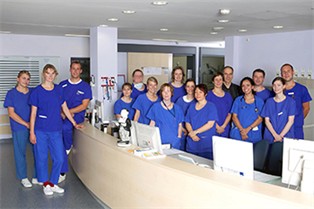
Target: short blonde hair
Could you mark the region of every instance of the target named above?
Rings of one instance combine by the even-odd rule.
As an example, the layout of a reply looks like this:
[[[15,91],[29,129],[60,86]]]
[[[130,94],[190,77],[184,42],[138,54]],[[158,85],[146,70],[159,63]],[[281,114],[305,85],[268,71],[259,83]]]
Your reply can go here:
[[[47,69],[52,69],[56,75],[57,77],[58,73],[58,72],[54,65],[50,64],[46,64],[43,69],[42,74],[42,80],[44,80],[44,74],[49,70]]]
[[[149,77],[147,80],[147,86],[149,82],[153,82],[157,84],[158,86],[158,81],[155,77],[151,76],[153,77]]]

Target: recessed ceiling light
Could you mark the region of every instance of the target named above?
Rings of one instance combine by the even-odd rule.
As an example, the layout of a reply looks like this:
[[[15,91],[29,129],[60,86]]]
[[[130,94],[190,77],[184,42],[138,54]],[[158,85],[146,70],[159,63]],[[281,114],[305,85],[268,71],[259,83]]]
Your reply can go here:
[[[75,34],[65,34],[65,36],[70,37],[89,37],[89,35]]]
[[[226,19],[219,19],[221,20],[217,20],[217,22],[222,23],[228,23],[230,21]]]
[[[220,9],[219,12],[221,15],[226,15],[230,13],[230,10],[228,9]]]
[[[161,28],[160,31],[165,32],[169,30],[166,28]]]
[[[127,14],[132,14],[137,13],[133,10],[123,10],[122,13]]]
[[[110,18],[106,20],[108,20],[108,21],[112,22],[116,22],[120,19],[116,18]]]
[[[247,32],[247,30],[245,29],[239,29],[238,32]]]
[[[275,29],[282,29],[284,27],[281,25],[277,25],[272,27]]]
[[[215,35],[219,33],[217,32],[210,32],[211,35]]]
[[[99,25],[99,27],[108,27],[108,25],[102,24],[103,25]]]
[[[163,6],[168,4],[168,2],[166,1],[154,1],[151,3],[155,6]]]
[[[217,31],[225,29],[223,28],[225,27],[217,26],[212,28],[214,29],[212,30]]]
[[[10,34],[12,32],[10,31],[0,31],[1,34]]]

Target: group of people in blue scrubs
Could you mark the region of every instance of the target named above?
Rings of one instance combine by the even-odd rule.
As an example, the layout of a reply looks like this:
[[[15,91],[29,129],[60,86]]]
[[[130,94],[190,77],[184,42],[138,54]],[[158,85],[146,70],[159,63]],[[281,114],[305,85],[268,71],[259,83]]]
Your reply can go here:
[[[152,84],[147,82],[147,92],[144,91],[135,101],[131,109],[134,108],[136,113],[134,118],[129,118],[142,123],[149,124],[160,128],[162,143],[170,143],[173,147],[178,148],[197,155],[212,159],[212,146],[211,139],[213,135],[228,137],[233,139],[256,143],[262,140],[267,140],[270,145],[277,142],[282,142],[284,137],[304,139],[303,128],[304,119],[308,114],[310,107],[309,103],[312,99],[306,87],[298,83],[293,80],[294,71],[291,64],[284,64],[281,68],[281,77],[276,77],[272,83],[272,90],[267,89],[263,84],[265,77],[265,71],[258,69],[254,70],[252,77],[246,77],[242,79],[239,86],[232,82],[234,69],[230,66],[226,66],[222,73],[215,74],[212,79],[214,86],[212,90],[208,91],[206,85],[202,84],[196,85],[194,81],[189,79],[183,84],[184,76],[184,71],[182,67],[177,67],[172,70],[172,81],[168,84],[162,85],[163,90],[160,90],[160,98],[156,94],[158,82],[154,77]],[[171,91],[171,101],[168,100]],[[181,129],[183,134],[179,134]],[[139,75],[143,76],[142,71]],[[181,111],[176,110],[180,107]]]
[[[42,83],[33,89],[28,88],[30,77],[29,71],[20,71],[17,77],[17,85],[7,93],[4,104],[4,107],[8,108],[12,132],[16,165],[17,178],[21,180],[23,187],[33,187],[27,177],[26,166],[26,146],[30,141],[33,149],[35,166],[32,183],[35,184],[43,185],[43,191],[45,195],[51,195],[54,193],[64,193],[64,189],[58,186],[60,180],[60,174],[68,171],[67,156],[66,151],[70,151],[72,144],[72,134],[73,128],[82,128],[79,124],[83,122],[85,117],[85,111],[91,98],[91,87],[80,79],[80,75],[82,72],[81,65],[77,60],[70,65],[71,79],[62,82],[58,85],[53,82],[58,74],[57,70],[54,65],[50,64],[45,65],[42,72]],[[48,158],[49,152],[52,162],[51,173],[48,172]]]

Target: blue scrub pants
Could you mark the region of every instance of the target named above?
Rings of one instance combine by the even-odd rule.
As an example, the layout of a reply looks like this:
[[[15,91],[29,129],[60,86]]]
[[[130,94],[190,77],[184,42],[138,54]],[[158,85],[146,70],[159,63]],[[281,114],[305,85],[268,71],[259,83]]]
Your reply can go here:
[[[34,148],[29,139],[29,132],[30,131],[27,130],[23,131],[13,131],[12,134],[14,150],[15,163],[16,169],[16,177],[21,180],[22,179],[27,178],[27,161],[26,156],[27,146],[30,145],[32,150],[33,155],[34,157]],[[36,178],[36,173],[35,156],[34,158],[34,165],[33,178]]]
[[[36,159],[36,164],[38,180],[40,182],[44,182],[49,181],[54,184],[58,184],[58,181],[60,173],[64,158],[63,151],[64,153],[64,149],[62,137],[62,132],[60,131],[53,132],[35,131],[36,138],[37,142],[34,146],[35,155]],[[51,158],[52,162],[52,166],[50,179],[48,173],[48,155],[50,151]]]
[[[63,123],[63,128],[62,132],[63,136],[64,152],[63,153],[64,159],[63,164],[61,168],[61,173],[65,173],[68,172],[68,155],[66,154],[66,150],[69,150],[71,147],[73,143],[73,127],[72,123],[68,120],[65,120]]]

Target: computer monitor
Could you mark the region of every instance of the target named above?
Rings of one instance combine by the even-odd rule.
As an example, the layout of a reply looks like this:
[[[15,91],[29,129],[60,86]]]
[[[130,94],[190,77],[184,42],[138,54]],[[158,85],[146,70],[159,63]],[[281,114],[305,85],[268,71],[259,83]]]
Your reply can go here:
[[[216,170],[233,174],[246,177],[246,178],[253,179],[254,177],[254,171],[253,148],[253,143],[217,136],[213,136],[213,150],[214,170]]]
[[[158,127],[154,127],[144,124],[136,122],[133,122],[134,126],[136,135],[137,143],[138,146],[144,148],[151,148],[156,150],[160,153],[163,154],[161,143],[160,132]]]
[[[301,183],[301,191],[302,187],[301,181],[311,181],[307,183],[303,182],[304,187],[309,184],[314,192],[314,141],[306,140],[301,140],[286,138],[284,138],[283,147],[283,154],[282,177],[282,183],[290,185],[299,186]]]

